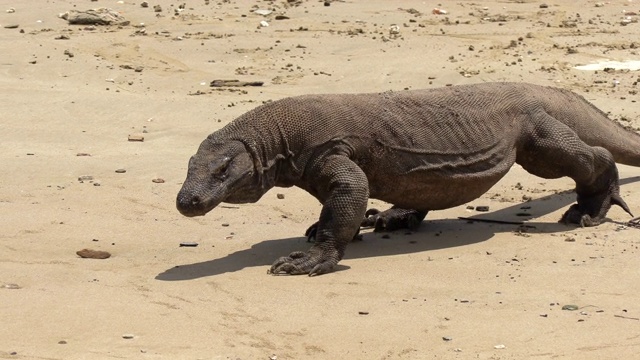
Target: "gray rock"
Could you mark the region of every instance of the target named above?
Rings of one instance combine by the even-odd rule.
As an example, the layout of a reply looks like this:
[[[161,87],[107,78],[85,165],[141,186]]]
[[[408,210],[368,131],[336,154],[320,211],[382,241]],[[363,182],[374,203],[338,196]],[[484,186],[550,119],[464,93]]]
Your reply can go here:
[[[130,21],[126,20],[119,12],[106,8],[98,8],[84,11],[71,10],[61,16],[63,19],[67,20],[69,24],[82,25],[129,25]]]

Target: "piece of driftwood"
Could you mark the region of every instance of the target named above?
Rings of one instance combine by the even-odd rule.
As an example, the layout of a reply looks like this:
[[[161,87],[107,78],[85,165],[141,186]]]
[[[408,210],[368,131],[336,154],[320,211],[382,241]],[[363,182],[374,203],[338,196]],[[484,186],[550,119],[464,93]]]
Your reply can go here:
[[[462,217],[458,217],[458,219],[466,220],[471,221],[485,222],[492,223],[504,224],[517,225],[523,225],[524,223],[525,222],[517,221],[507,221],[490,219],[476,218]]]
[[[256,86],[261,86],[265,83],[261,81],[250,81],[228,80],[223,80],[217,79],[219,80],[213,80],[210,84],[211,87],[235,87]]]

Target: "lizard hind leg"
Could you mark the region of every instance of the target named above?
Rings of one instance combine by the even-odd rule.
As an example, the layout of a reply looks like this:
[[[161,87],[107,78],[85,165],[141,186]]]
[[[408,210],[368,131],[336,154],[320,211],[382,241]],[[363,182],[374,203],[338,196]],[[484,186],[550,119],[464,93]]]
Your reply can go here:
[[[373,227],[375,232],[386,231],[392,231],[405,228],[407,229],[414,230],[418,228],[426,216],[428,212],[411,209],[405,209],[394,206],[391,208],[381,212],[375,209],[370,209],[365,213],[365,218],[361,223],[361,227]]]
[[[572,129],[548,115],[544,114],[532,122],[532,128],[528,137],[518,151],[516,162],[522,165],[524,169],[533,174],[545,178],[557,178],[565,176],[571,177],[576,183],[577,203],[571,206],[561,218],[560,222],[578,224],[582,226],[594,226],[601,223],[612,205],[618,205],[631,215],[630,210],[619,194],[619,180],[617,168],[612,154],[602,147],[590,146],[583,142]]]

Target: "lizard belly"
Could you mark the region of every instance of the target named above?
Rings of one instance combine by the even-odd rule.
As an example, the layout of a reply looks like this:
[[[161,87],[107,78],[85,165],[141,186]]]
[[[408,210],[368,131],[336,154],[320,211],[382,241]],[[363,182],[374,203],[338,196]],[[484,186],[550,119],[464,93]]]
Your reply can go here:
[[[414,182],[408,179],[398,178],[391,185],[394,189],[385,191],[381,191],[377,188],[371,192],[370,197],[388,202],[401,208],[421,210],[437,210],[450,208],[467,203],[479,197],[487,191],[506,174],[506,171],[502,173],[496,173],[491,176],[470,176],[466,178],[452,179],[453,178],[437,179],[431,179],[427,182]]]
[[[402,162],[389,163],[369,179],[370,197],[388,202],[394,205],[404,208],[422,210],[433,210],[444,209],[460,205],[476,199],[486,192],[506,174],[515,161],[516,152],[503,147],[500,151],[494,151],[489,154],[480,154],[474,159],[472,155],[462,161],[458,158],[453,161],[448,161],[442,156],[424,156],[420,159],[422,164],[412,167],[409,171],[403,171]]]

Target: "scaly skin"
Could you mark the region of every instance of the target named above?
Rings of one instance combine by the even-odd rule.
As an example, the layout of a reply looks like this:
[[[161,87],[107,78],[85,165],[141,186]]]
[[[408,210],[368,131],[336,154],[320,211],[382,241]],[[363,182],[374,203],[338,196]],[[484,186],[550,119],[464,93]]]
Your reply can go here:
[[[296,252],[276,260],[270,270],[271,274],[302,274],[317,275],[331,271],[344,255],[348,242],[358,234],[360,226],[372,226],[378,231],[417,227],[429,211],[450,208],[476,199],[503,177],[516,161],[531,173],[544,178],[570,177],[576,182],[577,202],[566,212],[560,221],[592,227],[601,222],[612,205],[618,205],[631,213],[620,196],[616,161],[640,167],[640,136],[624,129],[607,118],[605,114],[580,96],[567,90],[516,83],[487,83],[426,90],[364,94],[314,95],[294,97],[266,104],[248,112],[204,140],[190,161],[187,177],[177,197],[177,209],[186,216],[204,215],[222,202],[235,203],[257,202],[269,188],[297,186],[314,195],[323,205],[318,223],[307,231],[317,239],[308,252]],[[380,199],[395,205],[387,211],[365,213],[368,198]]]

